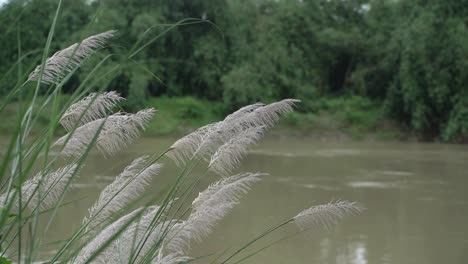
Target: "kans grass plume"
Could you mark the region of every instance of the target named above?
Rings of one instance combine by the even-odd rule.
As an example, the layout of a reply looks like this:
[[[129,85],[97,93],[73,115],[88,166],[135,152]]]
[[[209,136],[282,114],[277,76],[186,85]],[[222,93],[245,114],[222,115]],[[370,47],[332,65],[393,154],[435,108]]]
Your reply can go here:
[[[289,113],[294,111],[295,105],[301,101],[297,99],[284,99],[284,100],[266,105],[262,107],[260,107],[249,113],[240,118],[240,122],[246,124],[265,126],[269,128],[273,127],[279,120],[283,116]]]
[[[141,212],[142,208],[139,208],[128,214],[123,216],[105,228],[100,232],[88,243],[80,250],[72,263],[79,264],[83,263],[87,263],[87,261],[95,252],[99,250],[107,243],[111,240],[113,236],[122,231],[127,226],[131,225],[132,221],[137,217],[137,214]]]
[[[207,141],[208,136],[214,134],[214,131],[218,130],[220,122],[210,124],[206,125],[198,129],[186,136],[178,140],[170,147],[171,151],[169,151],[166,155],[172,159],[178,166],[183,167],[185,163],[189,160],[191,160],[203,142]]]
[[[243,107],[235,112],[227,116],[223,121],[214,123],[201,128],[182,138],[175,142],[171,147],[171,151],[166,154],[180,166],[184,165],[198,155],[203,159],[210,161],[210,158],[218,148],[238,134],[250,128],[261,127],[265,130],[272,127],[278,122],[280,117],[292,112],[296,103],[300,102],[300,100],[292,99],[287,99],[267,105],[261,103],[257,103]]]
[[[42,65],[38,65],[30,74],[27,81],[39,81],[46,84],[57,84],[61,79],[81,65],[81,63],[98,50],[103,48],[107,43],[109,39],[113,37],[116,32],[115,30],[111,30],[86,38],[81,43],[76,43],[64,49],[57,52],[46,60],[43,71],[42,77],[40,79],[40,74],[42,69]]]
[[[163,250],[160,250],[158,253],[156,258],[154,259],[153,260],[153,264],[174,264],[187,263],[194,258],[177,254],[170,254],[163,256]]]
[[[104,229],[99,233],[88,243],[81,249],[73,263],[85,263],[87,259],[97,251],[102,250],[91,263],[139,263],[148,257],[155,263],[162,263],[166,264],[166,262],[157,262],[157,260],[162,261],[167,261],[181,259],[188,259],[187,257],[175,256],[163,256],[157,253],[162,249],[154,250],[157,245],[159,240],[164,236],[168,226],[172,226],[174,221],[159,221],[158,215],[167,213],[167,208],[161,212],[160,206],[151,206],[144,208],[140,208],[122,217]],[[121,233],[114,239],[111,238],[119,232]]]
[[[39,210],[46,210],[54,207],[71,179],[77,172],[77,165],[73,164],[74,165],[69,165],[52,172],[40,172],[22,185],[21,192],[21,199],[22,207],[25,206],[32,211],[39,206]],[[0,198],[0,206],[3,207],[12,198],[12,194],[3,194]],[[16,197],[12,205],[12,211],[18,211],[20,208]]]
[[[225,176],[232,172],[240,163],[242,161],[242,157],[247,153],[248,146],[256,142],[263,136],[264,128],[263,126],[255,126],[246,129],[237,134],[228,141],[219,147],[216,152],[212,156],[209,165],[209,170],[213,171],[217,173],[222,176]]]
[[[361,204],[356,202],[342,201],[338,201],[311,207],[301,212],[293,218],[294,223],[300,228],[304,230],[317,227],[329,230],[334,226],[339,223],[339,221],[348,216],[362,212],[364,208]]]
[[[57,140],[53,145],[62,147],[61,154],[66,157],[80,157],[90,147],[97,134],[96,145],[99,151],[104,155],[108,157],[113,155],[123,149],[129,144],[139,137],[146,124],[151,120],[155,112],[153,108],[138,111],[136,114],[126,113],[117,113],[105,118],[98,119],[85,124],[74,131],[65,135]]]
[[[256,103],[249,105],[245,106],[230,114],[224,119],[224,121],[229,122],[234,121],[234,122],[245,115],[250,113],[261,107],[263,107],[266,105],[263,103]]]
[[[116,104],[125,99],[118,94],[116,91],[112,91],[106,92],[100,94],[92,93],[87,96],[83,99],[69,107],[61,118],[60,121],[61,125],[65,128],[67,132],[70,132],[74,127],[78,127],[95,120],[105,117],[108,113]]]
[[[153,250],[160,239],[164,236],[167,231],[167,227],[172,226],[174,221],[159,221],[157,216],[160,212],[160,206],[152,206],[145,209],[143,215],[126,228],[124,232],[114,241],[110,245],[97,259],[97,263],[140,263],[145,259],[153,259],[157,256],[151,256]]]
[[[135,199],[139,197],[149,183],[153,176],[157,175],[160,171],[161,165],[156,163],[147,166],[148,162],[148,156],[144,156],[134,160],[130,165],[126,167],[122,173],[116,177],[114,181],[101,192],[98,199],[95,203],[89,210],[89,216],[83,220],[83,225],[87,225],[86,230],[91,234],[97,230],[99,226],[107,222],[114,214],[118,212]]]
[[[252,184],[261,180],[262,176],[267,175],[262,173],[243,173],[223,179],[212,184],[204,191],[199,194],[192,204],[192,211],[187,220],[180,223],[176,224],[172,230],[172,234],[168,235],[168,240],[165,246],[166,251],[170,254],[186,254],[190,248],[191,243],[195,242],[199,243],[209,235],[216,224],[225,217],[230,210],[239,203],[240,198],[250,190]]]

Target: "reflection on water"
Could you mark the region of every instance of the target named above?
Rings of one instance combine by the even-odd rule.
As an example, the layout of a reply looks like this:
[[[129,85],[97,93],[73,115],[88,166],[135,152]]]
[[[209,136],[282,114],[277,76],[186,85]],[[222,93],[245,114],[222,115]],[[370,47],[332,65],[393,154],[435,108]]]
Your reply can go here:
[[[243,171],[266,172],[271,175],[256,185],[237,208],[218,226],[208,240],[192,249],[191,256],[211,255],[198,263],[204,263],[222,253],[228,254],[266,229],[312,205],[339,199],[354,200],[363,203],[367,209],[363,214],[346,220],[331,232],[309,232],[293,236],[269,247],[247,260],[246,263],[287,263],[354,264],[381,263],[385,264],[468,263],[468,147],[452,145],[393,143],[327,143],[302,140],[279,140],[268,139],[253,149],[243,163]],[[128,163],[138,155],[159,152],[172,143],[169,139],[143,139],[126,151],[115,158],[107,160],[96,155],[91,157],[68,198],[77,201],[60,211],[48,241],[58,240],[76,228],[101,189]],[[160,176],[155,178],[148,193],[157,195],[164,191],[174,179],[177,168],[170,161],[165,159],[165,166]],[[297,232],[296,226],[286,226],[283,230],[265,239],[245,253],[253,252],[283,237]],[[217,177],[210,174],[200,184],[194,196]]]

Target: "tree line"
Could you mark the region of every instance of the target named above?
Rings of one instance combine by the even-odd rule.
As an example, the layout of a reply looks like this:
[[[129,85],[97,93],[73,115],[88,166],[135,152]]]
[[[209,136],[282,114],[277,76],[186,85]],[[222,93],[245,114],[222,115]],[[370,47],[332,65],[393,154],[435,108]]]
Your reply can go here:
[[[110,89],[119,91],[128,98],[128,108],[138,108],[150,96],[176,96],[191,95],[210,100],[224,102],[227,111],[257,101],[269,102],[286,98],[299,98],[303,100],[301,111],[314,111],[314,100],[321,97],[362,96],[382,104],[386,116],[420,135],[451,141],[466,140],[468,136],[468,4],[463,0],[221,0],[63,0],[51,50],[59,50],[89,35],[115,28],[119,33],[111,46],[94,59],[98,61],[108,54],[113,54],[100,69],[104,73],[117,61],[122,61],[123,51],[130,49],[135,42],[158,37],[145,50],[126,62],[126,65],[108,85]],[[2,79],[0,95],[5,94],[22,74],[26,74],[39,60],[59,0],[11,0],[0,9],[0,75]],[[72,92],[92,69],[93,63],[86,63],[65,86],[65,92]],[[176,21],[185,21],[175,26]]]

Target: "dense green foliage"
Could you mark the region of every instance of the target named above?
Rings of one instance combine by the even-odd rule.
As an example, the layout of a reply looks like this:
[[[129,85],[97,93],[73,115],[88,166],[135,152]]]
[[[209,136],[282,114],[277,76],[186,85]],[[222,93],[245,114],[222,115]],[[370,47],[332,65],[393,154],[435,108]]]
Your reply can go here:
[[[383,117],[390,117],[421,136],[453,141],[466,140],[468,136],[468,33],[467,25],[468,8],[464,0],[423,0],[409,1],[387,0],[360,0],[334,1],[316,0],[288,1],[256,0],[195,0],[191,1],[179,0],[164,1],[160,0],[74,0],[65,2],[57,26],[54,42],[53,50],[61,49],[90,34],[112,29],[120,30],[118,38],[110,48],[114,54],[124,47],[129,48],[140,39],[148,40],[169,29],[172,24],[185,18],[201,18],[211,22],[186,24],[173,29],[130,60],[126,60],[116,79],[109,85],[109,89],[118,90],[128,98],[127,107],[133,109],[148,103],[148,96],[193,96],[207,100],[224,103],[224,113],[237,107],[259,100],[267,102],[288,97],[299,98],[304,101],[301,111],[313,114],[322,97],[352,98],[357,95],[382,108],[379,116],[370,115],[358,117],[368,123]],[[0,62],[0,77],[9,71],[13,72],[0,82],[0,94],[5,94],[15,82],[17,74],[29,73],[28,66],[40,60],[40,52],[36,48],[44,45],[57,2],[53,0],[12,0],[0,10]],[[75,89],[95,64],[87,63],[65,86],[65,92]],[[114,55],[102,68],[103,73],[124,59]],[[24,61],[17,65],[18,57],[26,55]]]

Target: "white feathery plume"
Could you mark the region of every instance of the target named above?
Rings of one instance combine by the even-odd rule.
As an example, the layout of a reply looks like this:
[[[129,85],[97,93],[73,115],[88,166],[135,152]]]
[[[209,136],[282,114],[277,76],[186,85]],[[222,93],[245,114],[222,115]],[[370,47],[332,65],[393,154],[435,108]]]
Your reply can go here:
[[[196,156],[199,158],[204,160],[208,162],[210,161],[211,157],[219,147],[226,142],[229,136],[224,129],[224,122],[217,122],[210,128],[202,139],[197,148],[195,152],[193,153],[192,158]]]
[[[97,230],[99,226],[105,223],[112,215],[120,210],[141,194],[149,183],[153,176],[159,173],[162,164],[155,163],[147,167],[148,156],[144,156],[134,160],[130,165],[126,167],[122,173],[116,177],[114,181],[110,184],[100,193],[99,197],[93,206],[89,210],[89,216],[83,220],[83,225],[88,224],[86,231],[89,231]]]
[[[163,250],[159,250],[158,254],[157,254],[156,258],[154,258],[152,263],[155,264],[178,264],[187,262],[193,259],[193,258],[186,256],[181,256],[178,254],[168,254],[165,256],[163,256],[162,251]]]
[[[80,66],[81,63],[98,50],[102,48],[106,45],[110,38],[112,38],[116,32],[115,29],[86,38],[80,43],[76,43],[64,49],[57,52],[46,60],[41,82],[47,84],[57,83],[65,76],[76,68]],[[30,74],[27,81],[38,81],[42,65],[38,65]]]
[[[254,103],[256,104],[248,105],[243,107],[231,114],[226,117],[223,121],[219,122],[213,124],[199,143],[193,155],[198,155],[209,163],[211,161],[211,157],[221,145],[225,144],[244,130],[250,128],[245,124],[238,121],[243,117],[259,108],[265,105],[262,103]]]
[[[182,166],[189,160],[193,158],[195,154],[199,154],[203,157],[209,156],[210,151],[214,152],[219,145],[222,144],[222,140],[228,137],[228,135],[224,135],[223,131],[226,127],[225,123],[235,122],[239,118],[264,105],[263,103],[256,103],[241,108],[235,112],[229,115],[222,121],[209,124],[198,129],[186,136],[178,140],[171,146],[171,150],[166,155],[174,161],[178,166]]]
[[[274,126],[281,116],[293,111],[295,103],[300,102],[299,100],[293,99],[285,99],[285,100],[267,105],[262,103],[258,103],[246,106],[229,115],[221,122],[217,125],[216,130],[208,134],[207,140],[203,141],[197,150],[197,153],[200,153],[205,160],[212,161],[212,156],[218,148],[224,144],[231,147],[235,146],[235,144],[230,144],[233,138],[236,138],[238,143],[244,141],[247,145],[252,143],[257,140],[250,140],[252,139],[259,139],[265,130]],[[239,137],[239,134],[246,136],[245,138]],[[261,131],[260,133],[256,133],[253,131]],[[224,174],[229,173],[229,171],[225,171]],[[242,143],[237,146],[243,145]]]
[[[217,173],[222,176],[228,175],[230,173],[239,165],[244,155],[246,154],[248,146],[254,143],[260,139],[263,135],[264,127],[260,126],[255,126],[246,129],[240,132],[233,137],[227,142],[220,146],[216,152],[212,156],[209,165],[209,170],[213,171]]]
[[[39,201],[39,210],[46,210],[54,207],[55,206],[64,190],[77,169],[77,164],[69,165],[52,172],[46,173],[40,172],[31,179],[26,181],[21,188],[22,204],[27,206],[31,210],[35,210]],[[2,206],[11,197],[4,193],[0,198],[0,205]],[[17,201],[14,201],[12,209],[14,211],[19,211],[19,205]]]
[[[243,107],[228,116],[222,121],[207,125],[176,141],[171,147],[172,149],[166,155],[174,160],[178,166],[182,166],[196,155],[198,155],[205,160],[210,161],[210,156],[223,144],[239,133],[247,129],[260,126],[266,129],[271,127],[278,121],[280,117],[294,110],[294,104],[301,100],[291,99],[287,99],[267,105],[261,103],[257,103]]]
[[[300,100],[294,99],[286,99],[281,101],[266,105],[258,103],[244,107],[227,117],[222,123],[222,130],[224,135],[224,139],[228,140],[237,134],[249,128],[260,126],[264,127],[264,131],[274,126],[278,122],[281,117],[294,110],[295,103],[301,102]]]
[[[70,180],[75,173],[78,167],[75,163],[61,168],[53,172],[46,174],[40,186],[42,190],[43,197],[40,197],[40,209],[43,210],[49,209],[55,206]],[[28,206],[35,206],[35,204],[39,198],[36,193]],[[32,181],[39,183],[40,179],[40,175],[36,175]],[[28,189],[31,190],[32,188]]]
[[[126,225],[128,224],[132,225],[129,223],[143,208],[139,208],[128,214],[123,216],[105,228],[80,250],[75,259],[73,263],[77,264],[86,263],[87,260],[92,254],[98,250]]]
[[[260,107],[262,107],[266,105],[262,103],[253,103],[255,104],[248,105],[241,108],[227,116],[224,120],[226,122],[234,121],[234,122],[239,118],[247,114],[252,112]]]
[[[168,240],[165,247],[169,253],[186,254],[189,249],[192,242],[200,242],[210,234],[213,228],[234,206],[238,204],[241,196],[249,191],[252,183],[260,181],[262,176],[267,175],[260,173],[243,173],[223,179],[212,184],[195,199],[192,204],[192,212],[186,221],[177,224],[172,228],[171,233],[167,237]]]
[[[294,223],[300,228],[304,230],[315,227],[320,227],[329,230],[341,220],[345,217],[362,212],[364,208],[361,204],[356,202],[342,201],[336,201],[321,205],[311,207],[301,212],[293,218]]]
[[[265,104],[261,103],[253,103],[255,104],[248,105],[241,108],[226,117],[223,121],[217,122],[212,124],[205,134],[205,135],[199,143],[193,155],[197,154],[205,160],[209,162],[211,161],[211,156],[218,150],[221,145],[228,143],[233,137],[237,137],[238,134],[243,132],[247,129],[252,128],[252,126],[249,126],[245,121],[244,117],[256,111],[256,110],[265,106]]]
[[[171,147],[171,149],[166,155],[174,161],[178,166],[182,166],[188,161],[194,157],[194,156],[203,144],[207,146],[210,145],[206,143],[209,141],[209,136],[216,133],[214,132],[219,130],[220,121],[215,123],[209,124],[202,127],[176,141]]]
[[[138,250],[138,255],[135,259],[137,264],[146,255],[159,240],[163,234],[166,227],[171,224],[171,221],[160,223],[158,222],[154,223],[154,219],[161,208],[158,206],[152,206],[145,209],[145,212],[140,219],[135,221],[127,227],[125,231],[103,251],[97,259],[96,262],[105,263],[130,263],[132,255],[134,258],[133,251]],[[137,249],[136,246],[146,238],[146,242]]]
[[[88,123],[78,128],[70,135],[70,133],[58,139],[54,144],[57,146],[64,146],[61,154],[66,157],[80,157],[92,142],[98,132],[99,132],[96,142],[97,148],[106,156],[111,156],[123,149],[137,138],[145,128],[145,124],[152,118],[155,112],[153,108],[138,111],[136,114],[126,113],[116,113],[106,118],[102,118]]]
[[[223,143],[217,146],[213,144],[212,149],[223,144],[232,147],[237,146],[228,143],[234,138],[241,140],[237,142],[245,141],[245,144],[239,144],[238,147],[245,146],[252,143],[262,136],[263,132],[272,127],[278,122],[281,117],[288,113],[293,111],[295,103],[300,102],[300,100],[292,99],[286,99],[281,101],[266,105],[259,103],[247,106],[242,108],[226,118],[220,125],[218,138],[220,138]],[[239,134],[246,135],[250,135],[243,139],[242,137],[238,137]],[[243,151],[241,151],[237,157],[241,156]],[[222,173],[229,173],[229,170],[224,172],[220,171]],[[212,152],[207,152],[208,155],[213,154]],[[261,131],[262,132],[256,133],[253,131]],[[236,164],[234,162],[233,166],[234,168]]]
[[[105,127],[106,118],[102,118],[88,123],[76,129],[73,133],[69,133],[63,136],[56,141],[53,146],[59,146],[63,148],[60,154],[66,157],[80,157],[88,148],[92,144],[95,137],[97,137],[96,142],[101,137],[102,131]],[[101,133],[98,136],[97,133]]]
[[[273,127],[279,120],[283,116],[289,113],[294,111],[295,104],[302,101],[295,99],[284,99],[284,100],[266,105],[261,107],[256,108],[255,110],[243,116],[238,122],[244,125],[251,126],[259,125],[268,128]]]
[[[118,93],[114,91],[106,92],[100,94],[92,93],[87,96],[78,102],[74,104],[69,107],[61,118],[60,122],[65,129],[69,132],[74,126],[78,127],[87,123],[106,116],[109,110],[115,106],[120,101],[125,100]]]
[[[268,175],[264,173],[241,173],[220,180],[211,184],[193,200],[192,204],[193,212],[204,206],[208,206],[218,201],[214,198],[215,194],[220,196],[225,200],[227,199],[236,200],[240,199],[241,195],[247,193],[250,189],[250,184],[260,181],[262,177]]]
[[[123,114],[110,116],[107,120],[104,128],[99,136],[97,144],[98,149],[105,155],[111,156],[123,149],[141,135],[141,130],[145,130],[145,126],[153,117],[156,111],[152,108],[148,108],[137,112],[136,114]]]

